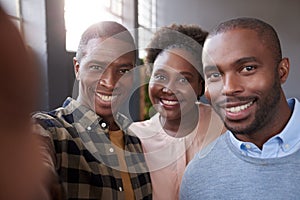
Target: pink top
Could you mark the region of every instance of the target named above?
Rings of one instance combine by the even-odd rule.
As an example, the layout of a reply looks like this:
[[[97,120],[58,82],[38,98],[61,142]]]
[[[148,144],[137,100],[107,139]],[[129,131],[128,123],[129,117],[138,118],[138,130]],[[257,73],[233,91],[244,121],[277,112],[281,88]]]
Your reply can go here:
[[[131,125],[129,129],[139,137],[142,143],[143,149],[145,153],[145,158],[150,171],[153,191],[153,200],[168,199],[179,199],[179,190],[181,181],[185,168],[188,163],[199,150],[212,141],[222,133],[224,132],[223,122],[220,119],[211,109],[208,105],[201,104],[199,108],[200,119],[196,128],[187,136],[179,138],[173,137],[167,134],[162,127],[159,119],[160,115],[158,113],[148,120],[141,122],[136,122]]]

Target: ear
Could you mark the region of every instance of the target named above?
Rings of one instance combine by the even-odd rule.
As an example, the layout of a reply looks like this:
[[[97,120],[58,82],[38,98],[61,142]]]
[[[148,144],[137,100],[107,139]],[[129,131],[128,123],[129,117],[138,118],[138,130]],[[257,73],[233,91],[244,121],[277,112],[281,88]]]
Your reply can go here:
[[[290,68],[289,59],[287,58],[283,58],[279,64],[278,67],[278,71],[280,78],[280,80],[281,84],[285,83],[288,77],[289,72]]]
[[[77,60],[75,56],[73,59],[73,61],[74,71],[76,79],[79,80],[79,68],[80,66],[78,61]]]

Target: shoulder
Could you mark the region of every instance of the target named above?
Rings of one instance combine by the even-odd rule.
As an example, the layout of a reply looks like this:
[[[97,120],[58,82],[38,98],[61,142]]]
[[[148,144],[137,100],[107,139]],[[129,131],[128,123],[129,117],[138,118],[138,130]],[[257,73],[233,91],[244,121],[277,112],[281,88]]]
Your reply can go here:
[[[142,129],[147,129],[149,126],[150,125],[149,120],[144,120],[146,121],[142,121],[134,122],[130,125],[128,129],[131,131],[136,132]]]
[[[72,114],[66,114],[65,108],[58,108],[54,110],[49,112],[47,112],[41,111],[33,113],[32,116],[33,121],[35,129],[36,129],[38,134],[46,136],[57,137],[59,133],[61,135],[66,135],[62,133],[66,133],[73,132],[73,123],[74,122]]]
[[[189,164],[189,165],[193,166],[194,165],[198,166],[199,164],[202,165],[201,163],[206,164],[207,161],[211,159],[213,159],[214,160],[218,158],[215,158],[220,156],[222,157],[224,153],[226,153],[225,149],[227,149],[228,148],[226,142],[227,137],[226,134],[223,134],[211,142],[197,153]]]
[[[185,170],[183,181],[187,185],[186,187],[195,181],[198,182],[198,181],[203,179],[203,177],[208,175],[212,173],[213,169],[217,166],[217,168],[222,168],[223,166],[216,165],[219,161],[217,160],[222,160],[222,158],[227,151],[224,148],[225,139],[224,135],[222,135],[196,154],[193,159],[189,162]]]
[[[73,115],[73,113],[76,109],[76,105],[74,105],[76,102],[70,98],[67,98],[64,103],[62,107],[60,107],[48,112],[44,111],[39,111],[32,114],[32,117],[36,123],[38,123],[44,127],[45,128],[58,127],[62,127],[66,125],[64,124],[68,124],[68,126],[74,122]]]
[[[151,118],[147,120],[142,121],[134,122],[129,126],[128,130],[133,134],[141,138],[147,138],[152,135],[153,135],[153,132],[158,129],[162,129],[161,128],[159,120],[159,115],[157,114]]]
[[[62,118],[57,115],[56,111],[52,111],[50,112],[37,112],[32,115],[32,117],[34,120],[34,122],[40,124],[43,128],[47,129],[53,127],[61,127],[63,126],[61,120],[62,122]]]
[[[132,125],[132,127],[141,128],[146,128],[155,126],[159,126],[157,125],[160,124],[159,119],[159,115],[158,113],[156,114],[149,119],[142,121],[133,122]]]

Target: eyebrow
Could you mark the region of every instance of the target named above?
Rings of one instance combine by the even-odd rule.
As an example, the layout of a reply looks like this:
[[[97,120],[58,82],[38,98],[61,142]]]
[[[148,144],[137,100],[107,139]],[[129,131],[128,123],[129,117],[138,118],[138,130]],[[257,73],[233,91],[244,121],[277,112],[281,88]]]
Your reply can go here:
[[[179,74],[181,74],[183,76],[190,76],[193,77],[198,75],[196,74],[194,74],[190,72],[182,71],[184,72],[179,72]]]
[[[108,62],[96,60],[91,60],[87,63],[90,64],[95,64],[99,65],[104,66],[108,65]]]
[[[217,66],[209,65],[210,66],[205,66],[204,69],[204,73],[206,73],[210,71],[218,71],[218,67]]]
[[[134,67],[135,65],[131,63],[122,63],[116,66],[120,67]]]
[[[244,57],[239,59],[234,62],[234,65],[239,65],[249,62],[259,62],[256,57],[252,57],[253,56],[249,57]],[[210,71],[217,71],[219,70],[217,66],[211,65],[207,65],[209,66],[205,66],[204,69],[204,73],[206,73]]]
[[[155,73],[166,73],[166,70],[163,69],[161,68],[157,70],[152,70],[153,75]]]
[[[257,62],[259,61],[255,58],[257,57],[245,57],[241,58],[236,61],[235,60],[235,64],[239,65],[244,63],[251,62]]]
[[[95,60],[91,60],[87,63],[92,64],[94,64],[107,67],[109,65],[114,62],[112,61],[113,62],[103,61]],[[127,62],[129,63],[116,63],[116,66],[121,67],[134,67],[134,65],[135,64],[131,63]]]

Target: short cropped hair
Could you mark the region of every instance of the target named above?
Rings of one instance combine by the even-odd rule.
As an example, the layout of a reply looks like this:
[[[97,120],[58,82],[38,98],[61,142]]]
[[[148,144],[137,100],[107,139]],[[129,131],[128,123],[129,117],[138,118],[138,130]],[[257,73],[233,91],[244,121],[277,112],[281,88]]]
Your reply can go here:
[[[111,37],[117,39],[127,42],[133,45],[136,54],[136,48],[134,40],[130,32],[122,25],[116,22],[112,21],[103,21],[94,24],[89,27],[88,28],[82,35],[79,44],[78,49],[76,53],[76,58],[79,63],[83,56],[84,57],[86,53],[86,49],[85,47],[89,41],[89,40],[93,39],[102,38],[107,38]]]
[[[282,54],[280,42],[279,38],[276,31],[275,30],[271,25],[261,20],[254,18],[242,17],[240,18],[230,19],[230,20],[223,22],[213,29],[209,34],[207,38],[210,38],[218,34],[227,32],[228,31],[236,29],[247,29],[255,31],[257,33],[258,37],[260,37],[263,42],[262,42],[272,53],[276,63],[279,63],[282,59]]]

